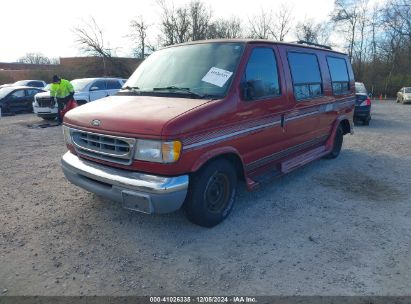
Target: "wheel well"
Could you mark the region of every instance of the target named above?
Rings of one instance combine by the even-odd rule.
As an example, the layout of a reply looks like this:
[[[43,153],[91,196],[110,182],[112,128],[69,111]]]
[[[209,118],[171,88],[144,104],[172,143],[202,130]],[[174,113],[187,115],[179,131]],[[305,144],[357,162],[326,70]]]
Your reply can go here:
[[[343,130],[343,133],[344,135],[350,133],[351,131],[351,127],[349,121],[346,119],[345,119],[341,121],[340,124]]]
[[[244,170],[242,162],[240,158],[237,154],[233,153],[228,153],[224,154],[218,155],[210,159],[201,166],[200,169],[203,168],[209,163],[217,159],[225,159],[229,161],[234,167],[237,173],[237,175],[239,179],[244,180]]]

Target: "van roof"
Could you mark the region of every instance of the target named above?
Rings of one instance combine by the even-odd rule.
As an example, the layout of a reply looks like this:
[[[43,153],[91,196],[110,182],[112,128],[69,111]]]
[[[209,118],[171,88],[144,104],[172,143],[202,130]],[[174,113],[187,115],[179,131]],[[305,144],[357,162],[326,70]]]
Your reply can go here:
[[[166,48],[178,46],[183,45],[200,44],[207,43],[217,43],[232,42],[236,42],[250,44],[260,43],[267,44],[283,45],[294,46],[324,51],[335,53],[343,55],[348,55],[345,53],[334,50],[313,45],[305,44],[301,43],[287,42],[282,42],[263,39],[242,39],[236,38],[234,39],[216,39],[202,40],[192,41],[184,43],[172,45],[165,47]]]

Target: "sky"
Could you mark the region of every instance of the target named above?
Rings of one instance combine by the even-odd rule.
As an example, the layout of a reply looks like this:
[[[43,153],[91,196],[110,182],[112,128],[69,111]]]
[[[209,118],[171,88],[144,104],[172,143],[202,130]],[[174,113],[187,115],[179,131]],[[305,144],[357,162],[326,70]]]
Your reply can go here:
[[[123,0],[119,1],[77,0],[43,0],[39,1],[21,0],[2,0],[0,15],[0,62],[12,62],[28,53],[39,52],[48,57],[67,57],[83,55],[76,44],[73,28],[82,25],[93,17],[102,30],[109,47],[115,50],[117,56],[131,56],[133,47],[130,37],[130,21],[141,15],[151,25],[149,35],[152,39],[151,43],[155,43],[159,32],[160,10],[156,0]],[[283,3],[292,8],[294,22],[310,19],[317,21],[322,21],[327,19],[333,8],[334,0],[277,0],[255,0],[251,1],[235,0],[203,0],[212,10],[215,17],[229,17],[233,15],[240,17],[244,25],[248,22],[248,18],[258,14],[262,9],[274,11]],[[165,0],[169,5],[173,4],[177,7],[188,2],[190,0]]]

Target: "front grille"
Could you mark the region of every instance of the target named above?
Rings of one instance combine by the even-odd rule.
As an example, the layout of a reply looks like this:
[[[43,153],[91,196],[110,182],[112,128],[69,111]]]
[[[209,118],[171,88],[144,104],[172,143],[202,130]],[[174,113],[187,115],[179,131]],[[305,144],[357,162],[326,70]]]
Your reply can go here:
[[[41,97],[43,98],[38,98],[36,99],[39,106],[40,107],[50,107],[55,104],[54,98],[48,97]]]
[[[69,130],[76,150],[79,154],[102,160],[127,165],[132,163],[134,148],[136,140],[131,138],[126,138],[88,132],[72,129]]]

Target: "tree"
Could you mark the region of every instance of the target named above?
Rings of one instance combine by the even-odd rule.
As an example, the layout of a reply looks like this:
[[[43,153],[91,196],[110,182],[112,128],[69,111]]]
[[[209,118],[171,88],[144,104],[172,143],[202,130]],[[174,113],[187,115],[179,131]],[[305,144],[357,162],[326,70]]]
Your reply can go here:
[[[339,29],[346,35],[346,39],[348,43],[348,54],[350,59],[352,60],[354,49],[354,45],[356,40],[357,28],[359,22],[360,16],[359,10],[364,1],[360,0],[335,0],[335,6],[333,11],[331,15],[332,20]]]
[[[207,38],[210,39],[221,39],[225,38],[229,39],[236,38],[240,38],[242,35],[242,31],[241,22],[239,18],[233,16],[229,19],[225,19],[221,18],[211,23],[209,26]]]
[[[273,14],[271,10],[266,11],[262,7],[260,13],[260,14],[248,18],[249,24],[249,29],[250,33],[249,34],[250,38],[259,39],[268,39],[273,31],[272,27],[273,19]]]
[[[292,19],[291,10],[288,6],[282,4],[275,14],[270,10],[264,10],[262,7],[259,15],[255,15],[248,19],[249,23],[250,37],[256,39],[267,39],[272,38],[278,41],[284,41],[286,35],[290,32],[291,28],[291,23]]]
[[[96,21],[92,16],[89,22],[84,22],[83,26],[74,27],[73,31],[76,37],[76,41],[80,48],[83,53],[88,54],[94,56],[101,57],[103,66],[103,73],[105,77],[109,72],[124,77],[128,77],[131,71],[129,69],[126,65],[112,56],[112,49],[108,47],[108,45],[104,39],[103,30],[99,26]]]
[[[161,10],[161,28],[163,44],[166,45],[171,45],[177,43],[181,43],[198,40],[207,39],[210,23],[212,13],[210,9],[206,7],[202,1],[196,0],[189,3],[176,9],[172,5],[171,7],[166,4],[165,0],[156,0]]]
[[[284,41],[285,36],[289,33],[291,29],[292,15],[292,11],[290,7],[283,4],[282,4],[275,14],[273,27],[271,29],[271,33],[275,40],[280,41]]]
[[[203,40],[207,38],[207,34],[212,13],[211,10],[206,8],[204,3],[198,0],[190,2],[189,7],[190,16],[191,30],[191,41],[199,40]]]
[[[21,63],[32,64],[56,64],[58,63],[58,59],[54,58],[49,58],[45,56],[41,53],[25,53],[27,54],[17,60]]]
[[[147,42],[147,31],[151,25],[146,23],[142,16],[139,16],[139,17],[133,20],[131,20],[130,25],[132,32],[133,32],[131,36],[137,43],[136,52],[135,52],[138,58],[143,59],[146,57],[146,48],[148,47],[152,49],[153,48],[149,46]]]
[[[298,39],[299,40],[303,40],[309,42],[325,45],[329,45],[329,39],[331,32],[328,22],[323,22],[315,23],[313,19],[310,19],[303,22],[299,22],[296,26],[296,31],[295,33]]]

